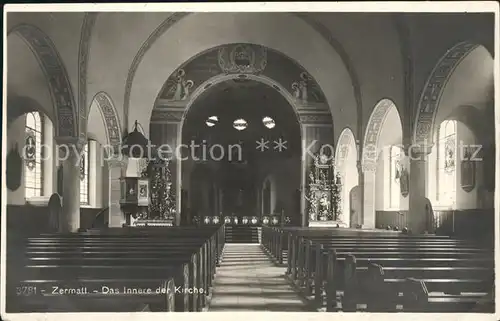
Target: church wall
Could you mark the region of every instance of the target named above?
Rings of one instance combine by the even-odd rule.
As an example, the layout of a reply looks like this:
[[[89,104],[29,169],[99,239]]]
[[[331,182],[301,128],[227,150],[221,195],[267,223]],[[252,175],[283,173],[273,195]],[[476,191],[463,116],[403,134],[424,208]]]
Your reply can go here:
[[[375,188],[375,210],[385,210],[386,205],[385,203],[385,199],[386,189],[386,184],[387,178],[386,178],[389,174],[386,168],[385,163],[386,153],[381,153],[377,161],[376,177]]]
[[[22,158],[24,144],[25,132],[25,127],[26,117],[23,115],[14,120],[8,129],[6,138],[7,142],[6,150],[9,154],[10,149],[14,147],[17,143],[17,149]],[[23,168],[19,187],[16,191],[12,191],[9,189],[7,189],[7,204],[12,205],[25,205],[24,180],[24,165]]]
[[[439,60],[446,52],[449,49],[459,42],[468,40],[474,42],[484,45],[489,49],[493,48],[494,30],[494,18],[493,14],[443,14],[405,14],[405,18],[410,29],[411,43],[409,42],[412,53],[413,64],[414,95],[413,100],[415,107],[413,111],[412,122],[413,124],[417,109],[417,104],[426,81],[432,70]]]
[[[257,166],[261,177],[272,177],[271,182],[271,213],[262,213],[262,215],[277,214],[279,213],[280,209],[283,209],[285,216],[291,217],[292,223],[298,224],[300,221],[300,200],[297,195],[297,190],[300,185],[300,159],[296,158],[289,158],[285,160],[275,159],[277,160],[266,160]]]
[[[464,149],[470,146],[474,146],[476,143],[475,135],[461,122],[457,122],[457,136],[459,140],[458,143],[457,160],[458,158],[456,173],[456,210],[465,209],[474,209],[478,208],[478,190],[477,186],[481,184],[480,179],[482,180],[479,174],[481,169],[476,167],[481,167],[481,162],[477,162],[475,171],[476,173],[476,180],[475,187],[470,192],[466,192],[461,186],[462,176],[461,164],[463,157]]]
[[[311,13],[307,14],[327,27],[335,39],[344,49],[352,65],[352,70],[356,73],[362,94],[359,98],[363,107],[361,116],[363,126],[366,127],[373,108],[380,99],[387,97],[394,101],[400,114],[404,116],[404,77],[399,37],[393,23],[391,14],[383,13],[378,14],[354,15],[347,13],[335,13],[332,20],[332,13]],[[352,128],[356,137],[358,137],[360,128],[356,125]],[[354,106],[345,106],[351,110],[343,112],[354,112]],[[356,28],[348,27],[356,24]],[[359,41],[361,36],[364,41]]]
[[[77,100],[78,86],[78,73],[79,65],[78,61],[79,57],[78,53],[82,23],[81,22],[85,13],[83,12],[52,12],[44,14],[37,12],[8,13],[7,20],[8,30],[20,23],[27,23],[39,28],[51,39],[55,46],[64,65],[70,79],[73,92]]]

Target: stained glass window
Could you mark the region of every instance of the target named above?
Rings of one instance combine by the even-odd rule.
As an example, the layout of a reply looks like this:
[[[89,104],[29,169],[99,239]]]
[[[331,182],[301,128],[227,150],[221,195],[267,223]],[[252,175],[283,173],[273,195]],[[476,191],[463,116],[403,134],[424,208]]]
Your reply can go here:
[[[443,205],[450,206],[454,204],[456,196],[455,194],[456,190],[456,154],[457,148],[456,125],[456,121],[452,120],[446,120],[441,123],[438,131],[437,152],[437,175],[436,198],[438,204]]]
[[[25,197],[28,198],[42,195],[42,182],[43,178],[42,167],[42,132],[43,124],[41,115],[37,112],[31,112],[26,115],[25,138],[25,144],[23,152],[23,156],[25,161],[25,171],[24,175],[25,185]]]
[[[390,181],[389,185],[390,195],[390,208],[398,208],[399,210],[400,204],[400,182],[402,166],[401,162],[402,152],[401,148],[397,146],[391,146],[390,153]]]
[[[89,163],[88,142],[84,147],[81,153],[80,162],[80,204],[89,205],[89,181],[88,177],[89,169]]]

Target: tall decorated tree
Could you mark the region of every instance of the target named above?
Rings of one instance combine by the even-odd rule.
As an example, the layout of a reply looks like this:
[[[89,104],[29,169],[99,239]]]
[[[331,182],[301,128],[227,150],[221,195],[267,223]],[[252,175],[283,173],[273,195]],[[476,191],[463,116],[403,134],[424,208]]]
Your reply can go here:
[[[341,195],[342,185],[341,178],[340,174],[336,171],[334,173],[334,179],[332,179],[331,184],[331,200],[332,216],[333,220],[339,220],[342,212],[341,201],[342,203]]]
[[[175,211],[175,197],[173,189],[171,188],[172,184],[171,172],[169,166],[169,161],[160,159],[150,160],[146,170],[147,176],[150,180],[150,188],[151,190],[149,208],[149,218],[154,219],[171,219]]]
[[[318,209],[317,208],[318,204],[317,203],[317,195],[316,190],[312,187],[315,183],[316,179],[316,172],[314,162],[310,167],[310,171],[309,171],[307,188],[305,197],[308,203],[308,208],[309,220],[313,221],[317,220]]]

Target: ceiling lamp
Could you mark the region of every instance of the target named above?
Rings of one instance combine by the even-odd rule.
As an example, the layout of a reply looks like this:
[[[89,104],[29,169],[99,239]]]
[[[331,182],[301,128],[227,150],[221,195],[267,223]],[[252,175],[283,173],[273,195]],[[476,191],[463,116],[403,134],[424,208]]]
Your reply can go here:
[[[211,116],[207,119],[206,124],[208,127],[212,127],[216,125],[218,121],[218,117],[216,116]]]
[[[262,121],[265,127],[268,127],[266,128],[271,129],[275,127],[275,125],[276,125],[274,120],[270,117],[267,116],[263,118]]]
[[[247,121],[243,119],[238,119],[233,122],[233,127],[239,131],[246,129],[248,125]]]
[[[150,142],[138,129],[139,124],[136,119],[133,131],[129,133],[123,138],[121,151],[123,155],[133,158],[141,158],[154,157],[154,153],[156,152],[156,149],[149,150],[149,148],[153,147]]]

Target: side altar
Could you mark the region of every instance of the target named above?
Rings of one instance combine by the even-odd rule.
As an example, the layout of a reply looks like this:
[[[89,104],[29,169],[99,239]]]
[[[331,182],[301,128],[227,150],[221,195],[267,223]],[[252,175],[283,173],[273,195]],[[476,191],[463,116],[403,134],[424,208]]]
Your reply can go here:
[[[333,157],[328,157],[324,155],[316,155],[310,170],[308,178],[308,183],[306,195],[309,227],[349,227],[344,221],[342,216],[341,197],[342,182],[339,174],[335,169]]]

